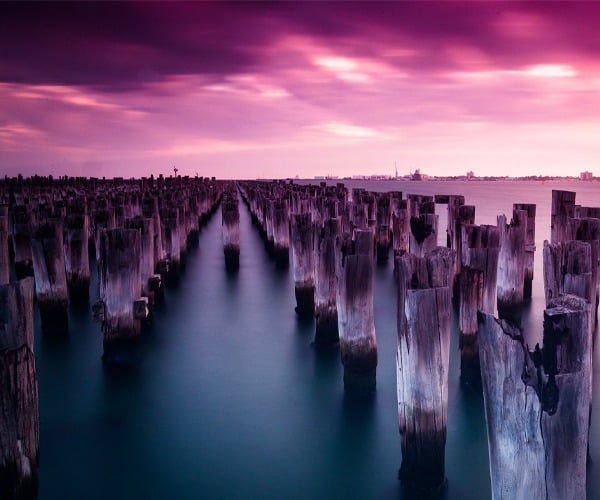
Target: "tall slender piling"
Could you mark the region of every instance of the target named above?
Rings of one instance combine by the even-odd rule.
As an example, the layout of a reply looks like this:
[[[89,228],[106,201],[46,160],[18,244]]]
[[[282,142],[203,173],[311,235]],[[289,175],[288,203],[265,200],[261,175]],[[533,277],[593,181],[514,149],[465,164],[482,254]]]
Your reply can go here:
[[[12,243],[13,249],[15,273],[18,280],[29,276],[34,276],[31,243],[31,225],[33,221],[30,214],[25,211],[19,211],[12,212]],[[23,207],[14,207],[17,208],[25,208]]]
[[[527,220],[526,224],[525,247],[524,280],[524,288],[523,293],[525,299],[532,299],[532,286],[534,274],[534,259],[536,247],[535,246],[535,228],[536,208],[536,204],[518,203],[513,205],[513,211],[525,211]]]
[[[290,215],[291,233],[291,240],[293,271],[296,302],[296,312],[301,316],[312,316],[315,311],[315,303],[314,299],[315,291],[315,282],[312,221],[310,212],[305,213],[295,214]]]
[[[498,225],[500,232],[500,239],[501,245],[498,263],[497,288],[497,303],[499,316],[516,319],[520,317],[524,297],[523,293],[524,289],[525,252],[526,230],[526,212],[515,210],[510,224],[506,224],[506,215],[498,216]]]
[[[142,295],[148,298],[149,305],[154,305],[156,293],[160,291],[162,284],[161,275],[154,272],[155,266],[154,247],[154,222],[152,218],[137,216],[133,218],[126,219],[125,224],[125,229],[134,229],[140,232],[140,273],[142,289]]]
[[[571,191],[552,190],[551,219],[551,243],[557,243],[575,239],[569,235],[569,219],[574,217],[574,210],[576,193]]]
[[[289,225],[288,202],[284,199],[277,199],[272,204],[273,243],[274,247],[274,258],[278,268],[284,269],[289,266]]]
[[[439,247],[423,257],[408,255],[398,257],[398,320],[397,379],[399,428],[401,435],[402,463],[398,476],[407,488],[422,494],[439,490],[445,482],[445,447],[447,431],[448,385],[449,352],[450,348],[451,287],[455,255],[453,250]]]
[[[224,251],[225,265],[227,270],[233,271],[239,269],[240,245],[240,222],[239,203],[236,191],[224,196],[222,204],[222,235]]]
[[[477,319],[477,311],[480,310],[490,314],[494,314],[497,300],[497,277],[498,261],[500,250],[500,232],[497,226],[462,225],[461,232],[462,267],[460,273],[459,326],[459,347],[461,354],[461,381],[468,384],[478,384],[480,380],[480,374],[479,351],[477,337],[478,326]]]
[[[378,262],[387,262],[389,254],[390,243],[391,205],[390,193],[383,193],[378,196],[376,202],[377,209],[376,234],[376,256]]]
[[[538,345],[532,353],[526,347],[520,330],[511,324],[484,313],[479,313],[479,340],[485,413],[487,426],[492,492],[492,498],[518,498],[543,499],[586,498],[586,460],[591,388],[591,333],[589,327],[590,304],[578,297],[566,295],[558,298],[544,314],[544,337],[542,349]]]
[[[337,292],[336,298],[340,344],[341,360],[344,367],[344,383],[346,388],[357,388],[374,390],[376,383],[377,348],[374,319],[373,298],[373,234],[371,230],[355,230],[353,240],[348,233],[338,237],[336,244],[336,262]]]
[[[65,257],[63,239],[63,224],[57,220],[39,225],[33,232],[31,244],[35,281],[35,292],[40,312],[42,327],[45,332],[64,333],[68,328],[68,318],[67,314],[68,300],[68,291],[65,266]]]
[[[340,223],[339,218],[330,218],[324,221],[323,226],[314,223],[315,283],[315,317],[316,323],[315,344],[319,346],[327,346],[339,343],[338,318],[336,300],[336,239],[339,233]]]
[[[392,235],[394,255],[401,255],[409,252],[410,228],[410,211],[407,200],[397,200],[393,211],[392,212]]]
[[[89,298],[90,274],[89,251],[89,219],[87,214],[73,214],[65,217],[64,226],[64,247],[66,276],[69,294],[71,302],[87,302]]]
[[[179,216],[179,212],[177,208],[163,208],[160,213],[161,229],[161,238],[163,246],[163,253],[165,257],[163,267],[160,272],[169,280],[175,280],[179,279],[181,271],[181,245]]]
[[[9,243],[8,237],[9,235],[9,230],[8,207],[4,206],[0,206],[0,285],[8,283],[10,280],[10,266]]]
[[[0,485],[0,497],[7,500],[18,499],[36,499],[38,490],[39,431],[38,388],[34,348],[33,279],[29,277],[15,283],[0,285]]]
[[[141,297],[142,288],[141,277],[141,242],[140,231],[133,229],[114,229],[101,232],[100,247],[101,256],[99,277],[100,283],[100,300],[93,305],[94,319],[101,323],[104,349],[103,360],[110,364],[119,364],[128,362],[129,354],[129,346],[139,338],[141,325],[139,321],[147,316],[147,299]]]

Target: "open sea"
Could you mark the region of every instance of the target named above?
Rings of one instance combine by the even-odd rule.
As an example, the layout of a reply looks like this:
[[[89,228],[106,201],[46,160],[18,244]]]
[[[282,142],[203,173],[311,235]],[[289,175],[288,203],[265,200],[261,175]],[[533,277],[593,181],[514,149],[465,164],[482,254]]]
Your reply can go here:
[[[374,306],[378,348],[377,391],[371,396],[345,395],[339,351],[317,352],[313,347],[315,321],[302,322],[296,317],[292,270],[278,271],[267,253],[245,205],[240,203],[240,268],[236,274],[226,274],[223,252],[220,208],[201,232],[199,248],[190,250],[185,271],[178,285],[166,287],[164,302],[156,308],[153,326],[144,331],[139,361],[126,369],[112,369],[103,365],[100,325],[92,323],[90,308],[69,309],[69,334],[62,338],[42,336],[36,308],[36,351],[40,404],[40,499],[329,499],[403,499],[397,474],[401,461],[396,394],[396,291],[393,275],[393,260],[375,268]],[[361,186],[373,191],[397,190],[417,194],[463,194],[467,204],[476,205],[476,224],[496,224],[496,215],[504,213],[510,218],[513,202],[537,203],[535,267],[532,299],[523,315],[524,334],[531,345],[541,339],[544,303],[542,265],[543,240],[550,238],[551,189],[576,190],[578,205],[600,206],[600,184],[593,182],[531,182],[343,181],[348,188]],[[482,395],[459,384],[458,319],[454,310],[449,377],[448,434],[446,448],[447,489],[439,498],[469,500],[490,499],[489,461]],[[600,411],[592,412],[590,451],[592,460],[587,471],[588,499],[600,498]],[[600,401],[600,362],[597,350],[594,355],[594,401]],[[440,244],[446,245],[446,205],[438,205]],[[98,297],[97,276],[93,273],[90,303]]]

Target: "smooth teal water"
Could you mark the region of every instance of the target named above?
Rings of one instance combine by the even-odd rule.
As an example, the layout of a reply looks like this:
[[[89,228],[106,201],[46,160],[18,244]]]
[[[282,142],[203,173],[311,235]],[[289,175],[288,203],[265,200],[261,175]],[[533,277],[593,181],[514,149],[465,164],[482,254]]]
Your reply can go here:
[[[338,352],[320,353],[313,349],[314,321],[302,323],[296,318],[292,271],[278,272],[265,250],[245,206],[241,204],[241,249],[239,273],[230,275],[225,272],[219,211],[200,234],[200,248],[190,252],[184,276],[177,287],[166,288],[165,301],[156,311],[154,325],[145,332],[139,362],[128,369],[110,370],[101,363],[102,340],[99,325],[93,324],[88,310],[70,310],[70,334],[62,339],[42,337],[36,317],[36,353],[38,365],[41,427],[40,442],[40,499],[221,498],[225,499],[284,498],[331,498],[372,499],[403,498],[396,476],[401,460],[396,408],[396,296],[391,263],[375,270],[375,308],[378,349],[377,392],[371,397],[348,396],[343,389],[343,374]],[[511,214],[513,202],[538,202],[537,243],[534,294],[524,322],[528,339],[540,338],[543,307],[541,252],[543,239],[549,238],[551,188],[576,190],[578,204],[600,205],[600,188],[594,183],[506,183],[362,182],[368,189],[430,194],[465,194],[467,204],[477,205],[476,223],[494,223],[497,213]],[[451,350],[448,427],[446,453],[447,499],[484,499],[490,497],[486,430],[481,396],[464,389],[459,384],[457,326],[454,320]],[[599,412],[593,413],[590,448],[592,459],[600,457]],[[600,481],[594,463],[588,469],[588,498],[600,498]],[[445,242],[445,213],[440,209],[440,236]],[[598,400],[598,365],[596,361],[594,393]]]

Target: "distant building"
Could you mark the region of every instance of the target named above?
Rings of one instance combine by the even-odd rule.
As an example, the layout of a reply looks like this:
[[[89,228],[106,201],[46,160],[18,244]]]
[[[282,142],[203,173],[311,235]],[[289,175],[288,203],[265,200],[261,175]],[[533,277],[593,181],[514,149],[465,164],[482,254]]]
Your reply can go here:
[[[473,171],[469,171],[466,173],[466,177],[469,179],[471,179],[475,177],[475,175]]]
[[[586,181],[591,181],[593,178],[593,173],[589,171],[585,171],[580,173],[580,179]]]

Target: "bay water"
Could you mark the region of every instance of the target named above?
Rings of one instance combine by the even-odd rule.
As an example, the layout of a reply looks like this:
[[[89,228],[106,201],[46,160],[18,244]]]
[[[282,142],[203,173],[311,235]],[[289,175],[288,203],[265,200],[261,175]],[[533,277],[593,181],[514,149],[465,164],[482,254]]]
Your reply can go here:
[[[319,352],[313,348],[315,321],[300,321],[296,316],[292,270],[278,271],[269,256],[244,204],[240,205],[241,252],[238,273],[225,272],[219,210],[201,231],[199,248],[189,251],[185,272],[177,285],[166,286],[164,302],[156,308],[153,324],[144,331],[138,360],[128,368],[112,369],[101,363],[102,339],[99,325],[92,323],[89,308],[69,308],[69,334],[59,339],[42,335],[36,310],[36,349],[40,404],[40,499],[266,499],[342,498],[351,499],[387,499],[404,497],[397,476],[401,460],[396,394],[396,296],[392,261],[375,269],[375,322],[378,346],[377,391],[369,397],[344,393],[339,351]],[[533,298],[524,310],[523,331],[531,346],[541,340],[544,303],[542,269],[542,242],[550,237],[551,189],[576,190],[578,205],[600,206],[600,185],[592,182],[376,181],[349,181],[344,184],[376,191],[398,190],[417,194],[462,194],[476,209],[476,224],[496,224],[496,215],[504,213],[510,218],[513,203],[537,203],[536,245]],[[489,464],[482,394],[459,385],[458,319],[453,312],[446,456],[447,488],[440,498],[474,500],[490,498]],[[600,411],[592,412],[588,498],[600,498],[600,461]],[[594,401],[600,400],[600,361],[594,353]],[[446,206],[437,206],[440,217],[440,244],[445,244]],[[90,303],[97,299],[97,276],[93,276]]]

